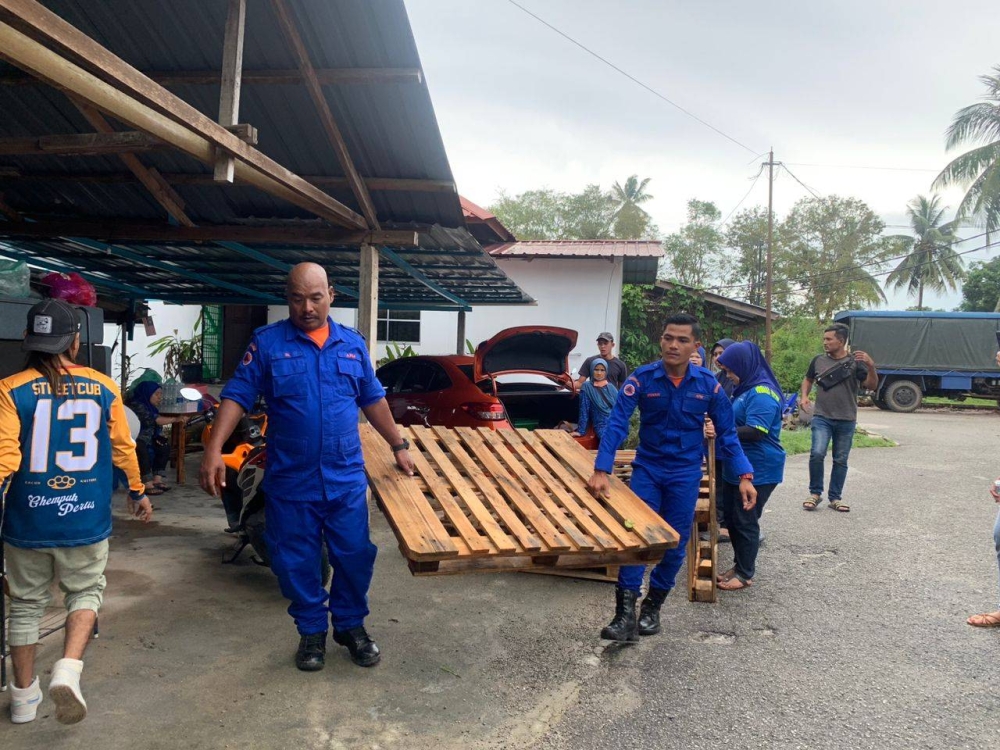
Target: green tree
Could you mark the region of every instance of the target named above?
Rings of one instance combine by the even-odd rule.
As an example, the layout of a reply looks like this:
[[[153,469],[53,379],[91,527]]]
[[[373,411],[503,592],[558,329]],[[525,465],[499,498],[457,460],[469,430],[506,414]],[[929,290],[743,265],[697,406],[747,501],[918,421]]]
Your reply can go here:
[[[958,146],[974,145],[976,146],[948,164],[934,182],[934,187],[962,186],[967,190],[957,212],[958,219],[972,217],[983,223],[988,231],[1000,230],[1000,65],[996,65],[991,74],[979,77],[986,88],[984,101],[964,107],[958,111],[946,133],[946,145],[949,150]]]
[[[940,199],[936,195],[929,199],[924,196],[919,196],[908,204],[908,213],[914,237],[899,235],[894,237],[908,254],[887,277],[885,286],[899,289],[906,286],[908,296],[916,295],[918,309],[923,307],[923,296],[925,287],[942,294],[946,290],[956,291],[965,274],[963,261],[953,248],[956,238],[956,221],[941,223],[946,209],[939,207]]]
[[[678,232],[668,236],[664,241],[665,259],[669,269],[669,275],[681,283],[700,288],[725,276],[725,257],[723,251],[723,236],[718,225],[722,215],[714,203],[693,199],[688,202],[687,221]]]
[[[885,297],[878,279],[873,275],[898,246],[897,241],[882,237],[884,223],[864,202],[854,198],[829,196],[821,198],[805,198],[797,202],[781,225],[780,238],[775,250],[781,256],[780,263],[793,277],[789,281],[800,290],[795,308],[801,315],[811,317],[818,321],[829,321],[839,309],[862,308],[885,302]]]
[[[616,181],[612,187],[611,194],[615,204],[613,231],[616,238],[623,239],[638,239],[649,236],[652,225],[651,217],[641,206],[654,197],[645,191],[651,179],[647,178],[640,181],[636,175],[631,175],[625,182],[624,186]]]
[[[960,311],[973,312],[991,312],[1000,308],[1000,257],[987,261],[979,261],[971,263],[967,276],[962,288],[963,301],[959,307]]]
[[[772,357],[770,365],[786,396],[798,391],[811,359],[816,355],[822,353],[822,344],[823,330],[829,321],[818,322],[810,317],[784,317],[776,322],[772,337]]]
[[[615,213],[616,205],[611,194],[602,190],[598,184],[590,184],[580,193],[563,196],[561,208],[561,239],[611,239],[611,228]]]
[[[489,209],[517,238],[525,240],[555,239],[560,237],[561,202],[563,197],[554,190],[545,188],[523,192],[516,196],[511,196],[500,190],[499,198]]]

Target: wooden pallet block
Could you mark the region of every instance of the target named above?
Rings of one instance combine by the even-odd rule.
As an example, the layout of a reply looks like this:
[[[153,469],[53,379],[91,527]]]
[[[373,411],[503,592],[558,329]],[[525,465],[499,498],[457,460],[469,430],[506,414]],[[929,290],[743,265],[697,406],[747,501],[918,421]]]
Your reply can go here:
[[[390,524],[414,575],[437,575],[471,572],[534,570],[559,571],[575,567],[598,568],[625,563],[643,564],[659,560],[666,550],[679,544],[678,534],[616,478],[612,478],[610,497],[596,501],[585,488],[592,471],[592,458],[566,432],[550,430],[523,431],[433,427],[400,428],[401,434],[410,440],[417,477],[409,477],[400,472],[380,436],[368,425],[360,426],[369,481],[374,497]]]
[[[704,474],[699,490],[691,532],[687,546],[687,572],[689,601],[715,602],[717,598],[717,582],[718,536],[717,513],[715,498],[716,477],[715,472],[715,440],[709,439]],[[700,540],[703,535],[708,538],[704,541]]]

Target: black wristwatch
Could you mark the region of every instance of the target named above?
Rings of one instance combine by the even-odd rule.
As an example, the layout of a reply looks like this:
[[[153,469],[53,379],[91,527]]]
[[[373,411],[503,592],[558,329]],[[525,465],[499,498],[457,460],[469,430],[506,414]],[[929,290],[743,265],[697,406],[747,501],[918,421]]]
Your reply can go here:
[[[404,438],[400,444],[391,447],[392,452],[395,453],[400,452],[398,451],[408,450],[410,446],[408,439]]]

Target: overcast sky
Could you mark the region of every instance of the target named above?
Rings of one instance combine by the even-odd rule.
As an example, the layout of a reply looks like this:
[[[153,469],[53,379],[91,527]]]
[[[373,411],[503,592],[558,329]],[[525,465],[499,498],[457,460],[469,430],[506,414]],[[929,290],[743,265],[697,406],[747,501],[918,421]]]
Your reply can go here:
[[[761,0],[516,0],[532,12],[746,147],[734,143],[654,96],[505,0],[405,0],[449,158],[460,192],[478,204],[489,205],[501,189],[512,194],[541,186],[573,192],[592,182],[606,188],[632,174],[651,178],[648,210],[664,234],[677,230],[690,198],[714,201],[725,217],[742,200],[758,171],[759,155],[773,145],[775,156],[816,193],[860,197],[890,224],[905,224],[905,204],[918,194],[929,194],[931,180],[950,158],[944,148],[944,132],[956,110],[979,99],[984,90],[977,78],[999,62],[1000,1],[958,0],[946,4],[929,0],[839,0],[835,3]],[[775,207],[779,217],[808,192],[780,170],[775,182]],[[767,179],[759,179],[743,206],[767,203]],[[924,302],[949,309],[960,301],[960,294]],[[954,209],[962,193],[949,191],[943,198]],[[996,256],[996,250],[966,255],[969,260]],[[892,307],[916,304],[894,295]],[[979,238],[959,249],[982,245]],[[857,166],[895,169],[848,169]]]

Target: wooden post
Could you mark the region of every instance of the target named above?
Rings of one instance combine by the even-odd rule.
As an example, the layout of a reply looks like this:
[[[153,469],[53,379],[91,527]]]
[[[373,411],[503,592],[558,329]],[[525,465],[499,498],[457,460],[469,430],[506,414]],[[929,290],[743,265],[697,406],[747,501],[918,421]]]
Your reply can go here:
[[[457,332],[456,353],[460,355],[465,354],[466,326],[466,311],[462,310],[458,311],[457,328]]]
[[[360,261],[358,315],[357,328],[365,336],[373,364],[377,360],[377,331],[379,261],[377,248],[369,244],[362,244],[360,248]]]
[[[222,68],[219,119],[219,123],[224,126],[235,126],[238,121],[241,86],[246,6],[246,0],[230,0],[225,31]],[[235,169],[235,159],[222,149],[217,149],[217,157],[214,169],[214,180],[221,182],[233,183]]]
[[[121,386],[120,390],[123,398],[128,384],[127,350],[128,330],[129,325],[127,321],[124,321],[121,326],[121,340],[122,344],[121,349],[121,369],[120,380]],[[133,309],[130,304],[129,310]]]

